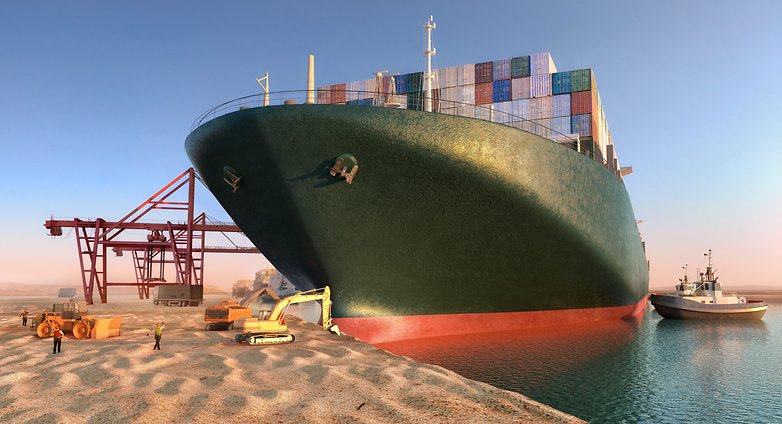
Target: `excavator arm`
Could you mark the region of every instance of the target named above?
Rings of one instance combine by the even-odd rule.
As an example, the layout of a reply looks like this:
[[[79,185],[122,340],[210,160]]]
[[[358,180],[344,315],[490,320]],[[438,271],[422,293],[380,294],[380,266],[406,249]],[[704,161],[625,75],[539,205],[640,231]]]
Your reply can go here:
[[[287,297],[277,302],[270,314],[268,319],[282,323],[287,309],[290,305],[312,301],[322,301],[322,326],[325,329],[331,326],[331,307],[332,303],[330,299],[330,289],[327,285],[326,287],[297,293]]]
[[[256,291],[252,294],[242,299],[238,305],[245,306],[249,305],[257,299],[264,294],[266,294],[273,299],[278,302],[280,301],[280,297],[269,287],[264,287],[261,289]]]

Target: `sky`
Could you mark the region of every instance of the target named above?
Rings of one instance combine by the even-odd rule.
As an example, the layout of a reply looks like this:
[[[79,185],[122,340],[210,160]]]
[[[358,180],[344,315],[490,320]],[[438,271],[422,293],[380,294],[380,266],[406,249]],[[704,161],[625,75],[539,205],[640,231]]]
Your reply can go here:
[[[702,254],[710,248],[724,287],[760,286],[782,288],[782,277],[771,268],[782,258],[782,112],[782,47],[782,2],[658,1],[653,2],[513,1],[370,2],[266,1],[205,2],[201,1],[68,2],[4,1],[0,15],[0,229],[5,240],[0,246],[0,283],[81,284],[74,236],[51,238],[42,226],[48,217],[118,219],[190,166],[183,143],[196,116],[218,103],[260,91],[255,78],[269,72],[272,91],[306,88],[307,54],[315,54],[316,86],[369,78],[381,68],[406,74],[425,67],[423,21],[432,14],[438,26],[433,35],[438,68],[549,51],[560,70],[593,68],[621,164],[635,168],[625,181],[651,265],[651,287],[672,287],[687,262],[692,278],[697,267],[706,267]],[[212,255],[207,258],[206,283],[227,286],[270,264],[259,255]],[[195,208],[221,221],[231,219],[206,189],[198,187]],[[118,277],[133,274],[128,261],[117,265]]]

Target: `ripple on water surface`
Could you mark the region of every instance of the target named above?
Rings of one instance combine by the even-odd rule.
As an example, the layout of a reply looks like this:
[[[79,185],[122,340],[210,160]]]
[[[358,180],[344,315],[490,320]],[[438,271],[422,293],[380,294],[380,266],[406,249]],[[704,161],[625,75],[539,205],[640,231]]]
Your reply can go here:
[[[764,319],[759,321],[692,321],[664,320],[650,309],[639,321],[612,321],[509,332],[490,333],[463,337],[444,337],[383,344],[378,347],[422,361],[443,366],[467,377],[520,393],[594,423],[637,422],[659,423],[664,422],[782,422],[782,320],[782,303],[772,303]]]

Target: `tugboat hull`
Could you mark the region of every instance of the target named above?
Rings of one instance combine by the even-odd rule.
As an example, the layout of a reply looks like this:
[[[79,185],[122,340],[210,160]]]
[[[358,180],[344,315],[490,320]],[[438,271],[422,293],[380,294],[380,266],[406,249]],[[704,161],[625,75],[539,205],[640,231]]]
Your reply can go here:
[[[673,319],[725,320],[757,320],[762,318],[768,309],[768,305],[762,301],[748,301],[747,303],[729,304],[703,304],[681,298],[677,296],[651,295],[650,300],[658,314],[664,318]]]

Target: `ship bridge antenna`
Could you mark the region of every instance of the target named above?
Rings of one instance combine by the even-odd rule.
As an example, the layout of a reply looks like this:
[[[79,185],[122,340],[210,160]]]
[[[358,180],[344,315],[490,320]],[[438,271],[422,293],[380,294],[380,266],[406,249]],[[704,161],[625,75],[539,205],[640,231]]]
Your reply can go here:
[[[432,80],[434,79],[434,75],[432,71],[432,58],[436,53],[436,49],[432,48],[431,31],[437,28],[431,14],[424,26],[427,36],[427,47],[424,51],[424,53],[427,58],[427,71],[424,77],[426,86],[425,90],[424,105],[424,110],[428,112],[432,112]]]
[[[706,271],[706,277],[709,281],[714,279],[714,272],[712,268],[712,251],[710,248],[707,253],[704,253],[704,257],[708,259],[708,263]]]
[[[264,106],[269,106],[269,79],[268,72],[266,72],[264,77],[262,78],[256,78],[257,83],[260,85],[264,93]],[[264,84],[265,81],[265,86]]]

